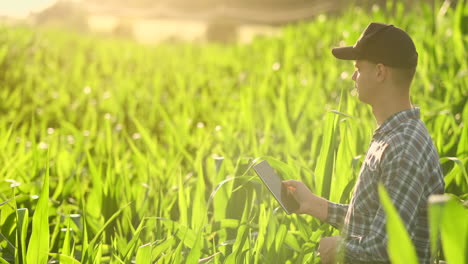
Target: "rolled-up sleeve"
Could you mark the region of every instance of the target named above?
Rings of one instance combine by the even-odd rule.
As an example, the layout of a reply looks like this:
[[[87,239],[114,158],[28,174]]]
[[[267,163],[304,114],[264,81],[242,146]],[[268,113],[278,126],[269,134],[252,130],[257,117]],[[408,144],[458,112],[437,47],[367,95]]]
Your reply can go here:
[[[390,159],[382,163],[382,171],[380,179],[389,195],[393,204],[398,212],[411,238],[416,222],[419,208],[422,201],[425,183],[422,179],[422,172],[419,165],[406,150],[398,155],[391,155]],[[345,257],[345,263],[357,263],[361,261],[384,262],[389,262],[387,248],[386,214],[380,202],[379,207],[371,222],[368,233],[364,236],[360,237],[346,237],[342,242],[341,249]]]

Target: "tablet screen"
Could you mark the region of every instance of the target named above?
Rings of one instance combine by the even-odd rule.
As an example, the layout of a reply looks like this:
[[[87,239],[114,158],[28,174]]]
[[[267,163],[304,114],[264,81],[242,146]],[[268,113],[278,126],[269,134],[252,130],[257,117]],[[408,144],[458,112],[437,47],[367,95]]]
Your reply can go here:
[[[299,208],[299,205],[295,199],[290,195],[289,196],[286,188],[282,183],[282,179],[275,173],[274,169],[270,166],[268,162],[264,160],[253,167],[256,172],[273,195],[287,213],[290,214]]]

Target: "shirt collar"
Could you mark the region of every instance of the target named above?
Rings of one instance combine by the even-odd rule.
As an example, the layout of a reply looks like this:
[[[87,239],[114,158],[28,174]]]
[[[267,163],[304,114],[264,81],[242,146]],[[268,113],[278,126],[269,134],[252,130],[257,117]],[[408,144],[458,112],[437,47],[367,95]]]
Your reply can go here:
[[[419,107],[415,107],[410,109],[409,109],[398,112],[394,114],[390,117],[385,120],[374,132],[374,136],[379,134],[383,134],[391,130],[399,125],[405,121],[411,119],[420,119],[420,111]]]

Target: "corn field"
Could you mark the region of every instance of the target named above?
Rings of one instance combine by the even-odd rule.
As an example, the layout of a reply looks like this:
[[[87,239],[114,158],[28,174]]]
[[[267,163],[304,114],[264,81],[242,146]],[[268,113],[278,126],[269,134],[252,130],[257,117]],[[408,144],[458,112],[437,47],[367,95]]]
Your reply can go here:
[[[35,29],[24,26],[0,26],[0,263],[321,263],[316,251],[321,237],[339,234],[338,230],[309,216],[286,215],[251,169],[256,160],[267,159],[283,178],[303,181],[318,195],[335,202],[348,203],[376,123],[369,106],[358,101],[351,78],[354,68],[352,62],[335,60],[330,49],[343,43],[351,46],[371,21],[385,22],[405,29],[413,38],[419,54],[419,65],[411,89],[412,103],[418,107],[438,150],[445,177],[447,196],[430,204],[432,238],[435,242],[439,233],[443,247],[433,250],[435,256],[451,264],[468,262],[468,212],[466,203],[468,190],[468,19],[468,4],[464,1],[422,4],[410,10],[401,3],[388,2],[387,12],[375,6],[370,13],[357,7],[337,16],[319,16],[310,21],[285,26],[279,37],[261,37],[248,44],[215,44],[162,43],[155,45],[143,45],[120,39],[106,39],[51,29]],[[406,234],[398,223],[398,216],[382,190],[381,195],[389,216],[389,234]],[[413,252],[411,243],[389,243],[389,252]]]

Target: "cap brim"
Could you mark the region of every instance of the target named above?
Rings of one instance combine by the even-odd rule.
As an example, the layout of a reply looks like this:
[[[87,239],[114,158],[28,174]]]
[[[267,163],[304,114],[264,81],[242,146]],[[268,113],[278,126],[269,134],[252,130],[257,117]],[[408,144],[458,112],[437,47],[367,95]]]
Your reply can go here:
[[[332,49],[332,54],[337,58],[343,60],[357,60],[358,58],[358,54],[356,50],[353,46],[346,46],[344,47],[337,47]]]

